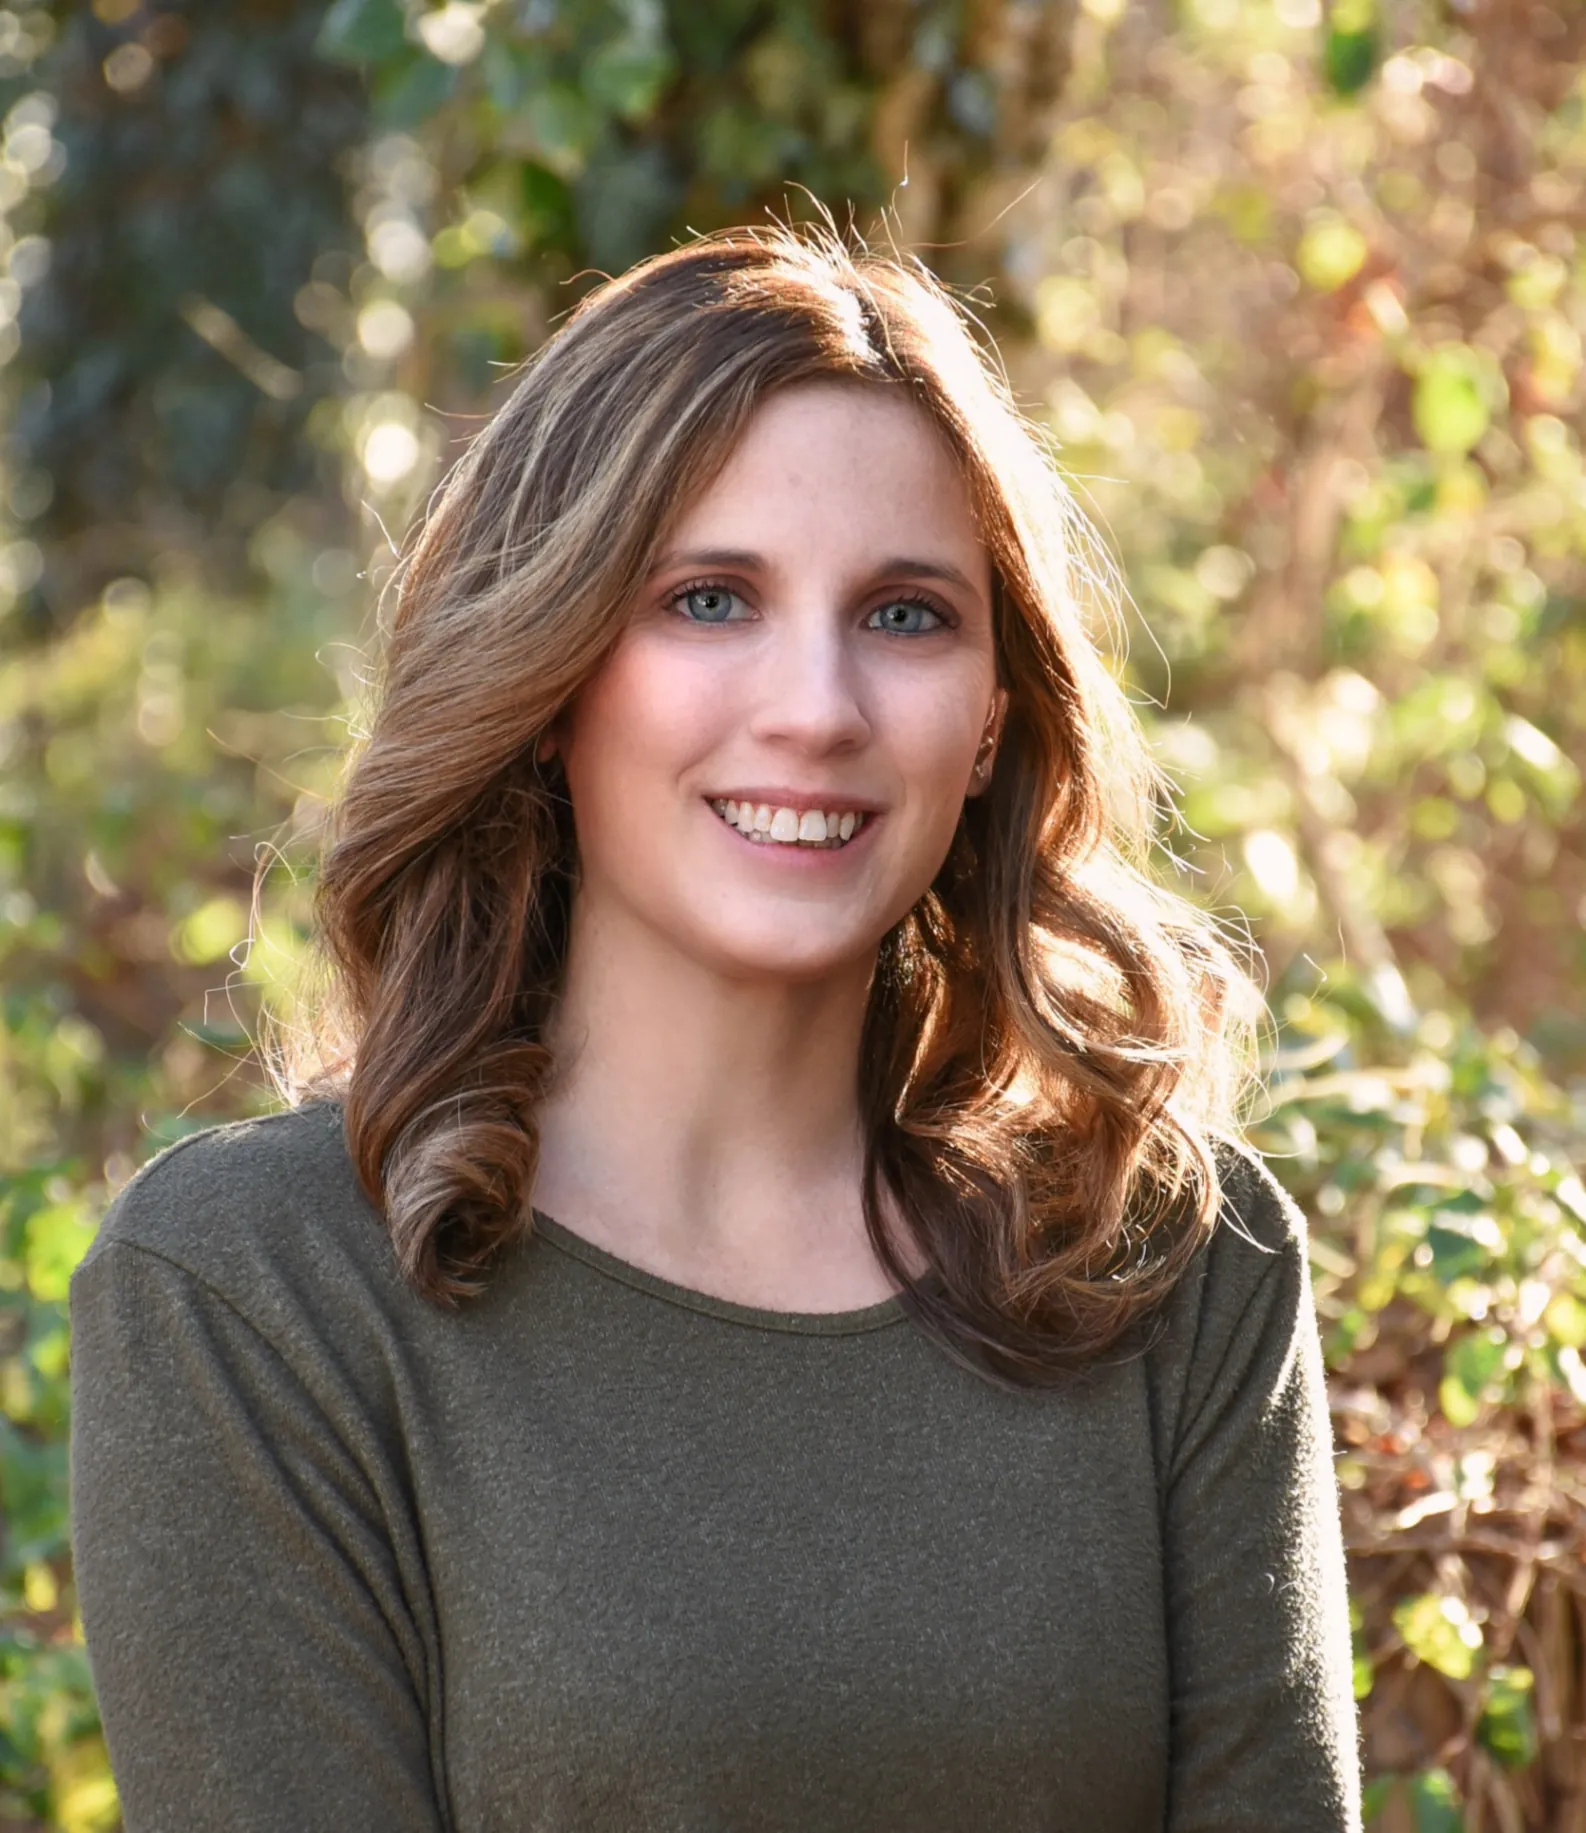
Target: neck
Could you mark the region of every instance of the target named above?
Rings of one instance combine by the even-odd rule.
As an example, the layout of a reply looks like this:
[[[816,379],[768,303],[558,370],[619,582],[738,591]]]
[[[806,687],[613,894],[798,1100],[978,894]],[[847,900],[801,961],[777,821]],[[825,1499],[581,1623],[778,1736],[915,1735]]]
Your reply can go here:
[[[691,1284],[768,1295],[793,1288],[817,1309],[823,1292],[856,1291],[876,1272],[861,1213],[863,1138],[857,1092],[859,1048],[873,962],[867,960],[815,981],[734,978],[677,954],[662,938],[615,913],[594,912],[575,902],[562,994],[550,1043],[558,1072],[540,1111],[541,1152],[534,1193],[536,1207],[625,1257]]]

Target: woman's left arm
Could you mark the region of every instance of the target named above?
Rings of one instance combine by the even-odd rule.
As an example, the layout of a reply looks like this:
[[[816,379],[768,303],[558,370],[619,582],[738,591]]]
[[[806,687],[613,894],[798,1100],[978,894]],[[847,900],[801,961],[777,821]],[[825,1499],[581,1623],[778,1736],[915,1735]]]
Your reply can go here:
[[[1355,1833],[1360,1825],[1360,1783],[1344,1560],[1323,1365],[1308,1268],[1305,1222],[1298,1209],[1258,1162],[1240,1159],[1225,1178],[1225,1215],[1208,1247],[1162,1497],[1172,1697],[1169,1833]]]

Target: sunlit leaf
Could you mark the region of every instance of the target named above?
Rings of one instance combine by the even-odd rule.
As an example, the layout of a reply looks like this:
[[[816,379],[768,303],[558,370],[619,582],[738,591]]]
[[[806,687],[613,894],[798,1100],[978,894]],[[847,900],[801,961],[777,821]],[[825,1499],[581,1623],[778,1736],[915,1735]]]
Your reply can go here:
[[[1393,1621],[1411,1655],[1453,1679],[1467,1679],[1473,1673],[1482,1644],[1481,1632],[1461,1600],[1451,1596],[1428,1593],[1400,1601],[1393,1609]]]
[[[433,57],[448,65],[463,66],[477,58],[485,46],[484,8],[482,4],[470,4],[468,0],[446,0],[440,7],[419,11],[413,21],[415,35]]]
[[[1463,455],[1475,445],[1490,425],[1492,408],[1490,378],[1472,351],[1456,343],[1437,347],[1424,359],[1416,377],[1411,412],[1418,436],[1431,452]]]
[[[1571,1292],[1558,1292],[1550,1301],[1543,1315],[1543,1322],[1549,1334],[1557,1343],[1580,1349],[1586,1346],[1586,1306]]]
[[[217,897],[208,900],[177,925],[172,935],[172,953],[178,961],[193,965],[204,965],[224,959],[247,933],[248,914],[239,901],[229,897]]]
[[[28,1283],[35,1297],[46,1302],[60,1302],[66,1298],[70,1278],[97,1233],[97,1222],[80,1203],[60,1203],[37,1211],[28,1221],[25,1255]]]
[[[1445,1351],[1443,1376],[1439,1388],[1439,1403],[1449,1422],[1458,1428],[1474,1424],[1489,1396],[1489,1389],[1503,1369],[1507,1346],[1506,1339],[1501,1332],[1469,1332],[1462,1335]]]
[[[1313,218],[1301,239],[1296,255],[1296,264],[1307,283],[1323,291],[1335,290],[1354,277],[1364,263],[1368,250],[1366,239],[1355,225],[1336,213],[1326,211]]]

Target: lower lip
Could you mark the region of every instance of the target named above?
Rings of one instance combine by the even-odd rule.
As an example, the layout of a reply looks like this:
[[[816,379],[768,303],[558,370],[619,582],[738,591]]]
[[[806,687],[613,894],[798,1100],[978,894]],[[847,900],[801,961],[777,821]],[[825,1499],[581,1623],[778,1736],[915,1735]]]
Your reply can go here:
[[[738,844],[748,854],[785,866],[794,865],[806,869],[829,867],[837,862],[850,859],[864,845],[881,818],[875,813],[867,813],[863,823],[844,845],[837,848],[751,841],[718,814],[707,800],[703,806],[711,821],[722,830],[724,836]]]

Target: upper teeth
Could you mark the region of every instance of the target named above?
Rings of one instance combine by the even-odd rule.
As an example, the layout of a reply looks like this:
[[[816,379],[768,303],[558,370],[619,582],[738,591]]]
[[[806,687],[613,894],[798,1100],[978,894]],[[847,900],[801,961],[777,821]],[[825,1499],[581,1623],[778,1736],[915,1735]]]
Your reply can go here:
[[[713,801],[714,810],[731,825],[752,838],[782,844],[840,844],[847,841],[864,821],[864,814],[856,811],[825,812],[742,802],[730,799]]]

